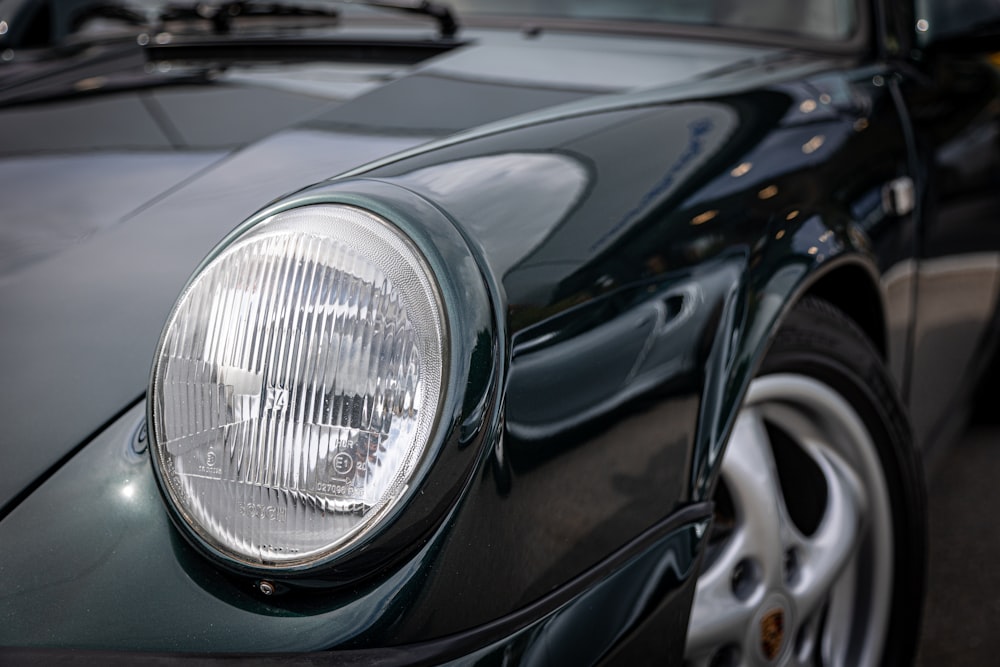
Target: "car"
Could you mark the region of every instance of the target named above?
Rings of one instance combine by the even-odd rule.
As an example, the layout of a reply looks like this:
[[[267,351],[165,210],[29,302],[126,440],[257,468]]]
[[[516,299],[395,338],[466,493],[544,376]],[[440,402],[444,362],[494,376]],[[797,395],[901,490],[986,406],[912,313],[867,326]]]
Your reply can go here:
[[[310,3],[0,0],[0,661],[5,663],[220,664],[236,658],[261,664],[480,664],[891,665],[912,663],[921,618],[925,569],[925,468],[961,429],[979,378],[989,376],[997,340],[1000,267],[999,10],[984,0],[662,1]]]

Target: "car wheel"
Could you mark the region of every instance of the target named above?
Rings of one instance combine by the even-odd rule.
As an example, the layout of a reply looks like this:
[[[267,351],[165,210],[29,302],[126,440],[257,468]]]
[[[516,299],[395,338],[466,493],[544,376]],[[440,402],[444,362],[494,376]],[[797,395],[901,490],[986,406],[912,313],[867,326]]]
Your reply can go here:
[[[903,410],[875,348],[849,318],[826,302],[808,297],[794,308],[773,341],[758,376],[751,382],[728,443],[714,494],[715,519],[697,583],[687,639],[686,658],[689,665],[849,665],[908,664],[912,661],[923,595],[925,530],[923,471],[912,446]]]

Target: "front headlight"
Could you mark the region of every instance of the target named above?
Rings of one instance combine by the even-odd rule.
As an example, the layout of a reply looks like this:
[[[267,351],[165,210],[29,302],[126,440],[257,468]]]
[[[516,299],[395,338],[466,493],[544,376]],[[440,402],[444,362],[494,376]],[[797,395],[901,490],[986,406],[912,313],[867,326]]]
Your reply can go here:
[[[228,558],[253,566],[296,568],[320,563],[367,533],[404,494],[432,434],[446,374],[445,321],[439,287],[418,248],[391,224],[370,212],[343,204],[307,205],[278,213],[256,224],[218,251],[189,283],[168,320],[156,354],[151,383],[152,458],[170,503],[201,540]]]

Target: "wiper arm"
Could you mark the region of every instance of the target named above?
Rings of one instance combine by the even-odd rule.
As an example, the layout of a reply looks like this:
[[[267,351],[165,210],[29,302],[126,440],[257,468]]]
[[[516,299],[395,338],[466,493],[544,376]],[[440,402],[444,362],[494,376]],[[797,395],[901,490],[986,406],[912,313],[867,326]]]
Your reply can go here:
[[[341,14],[335,9],[274,2],[260,2],[256,0],[228,0],[217,4],[209,0],[168,4],[161,11],[143,12],[127,5],[128,0],[57,0],[54,4],[51,32],[43,40],[36,36],[31,37],[33,46],[54,46],[62,43],[71,34],[79,31],[88,20],[98,18],[150,29],[158,29],[156,23],[196,21],[208,21],[216,34],[229,34],[235,19],[243,17],[320,17],[336,22]],[[452,11],[446,4],[429,0],[401,1],[379,0],[338,0],[343,3],[364,5],[372,8],[420,15],[434,19],[438,24],[442,40],[450,40],[458,33],[459,26]],[[0,34],[0,47],[20,48],[27,36],[21,31],[9,30],[4,34]]]
[[[192,5],[167,5],[160,13],[158,17],[161,22],[201,19],[211,22],[213,30],[216,34],[226,34],[230,32],[232,21],[239,17],[323,17],[335,20],[339,19],[339,13],[335,10],[276,3],[261,3],[248,0],[232,0],[220,4],[196,3]]]
[[[277,3],[265,3],[252,0],[231,0],[218,4],[210,4],[206,2],[197,2],[193,4],[168,4],[158,16],[161,21],[207,20],[211,23],[216,34],[226,34],[230,32],[232,20],[242,17],[324,17],[336,20],[340,15],[336,10]],[[340,0],[347,4],[356,4],[369,7],[430,17],[438,23],[441,37],[447,39],[454,37],[458,31],[459,25],[450,7],[442,3],[429,0],[419,0],[415,2],[393,2],[389,0]]]
[[[416,2],[394,2],[386,0],[347,0],[352,3],[371,7],[420,15],[430,17],[437,21],[442,38],[452,38],[458,33],[459,25],[450,7],[446,4],[429,0],[420,0]]]

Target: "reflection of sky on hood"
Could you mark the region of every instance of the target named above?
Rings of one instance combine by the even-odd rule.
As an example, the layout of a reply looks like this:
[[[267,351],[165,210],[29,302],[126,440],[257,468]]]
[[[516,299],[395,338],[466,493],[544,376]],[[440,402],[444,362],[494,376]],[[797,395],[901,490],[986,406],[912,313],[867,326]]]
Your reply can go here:
[[[490,249],[489,260],[497,275],[503,275],[540,244],[563,219],[583,194],[589,175],[580,163],[566,155],[551,153],[507,153],[450,162],[421,169],[399,178],[404,185],[418,186],[446,208],[475,237],[479,244]],[[467,196],[469,192],[478,194],[474,197]]]
[[[420,72],[470,80],[599,92],[657,87],[686,82],[764,55],[760,47],[715,43],[708,45],[695,42],[602,35],[597,49],[593,35],[584,36],[551,32],[527,41],[519,34],[494,33],[488,39],[420,64]]]
[[[105,152],[19,156],[0,159],[0,278],[40,260],[70,248],[118,225],[153,199],[185,183],[173,202],[177,215],[218,216],[224,228],[235,226],[264,202],[344,170],[425,141],[422,137],[380,137],[301,129],[277,133],[223,160],[225,153],[192,151]],[[200,178],[185,184],[196,173]]]
[[[187,176],[217,159],[220,154],[187,152],[183,153],[150,152],[11,157],[0,162],[0,276],[14,271],[22,266],[71,246],[112,225],[150,199],[180,182]],[[39,193],[41,183],[46,184],[44,194]]]
[[[503,276],[505,287],[523,303],[547,299],[551,289],[581,265],[604,253],[661,204],[722,149],[737,126],[738,118],[733,110],[722,104],[703,102],[659,108],[616,111],[613,116],[582,116],[570,121],[559,144],[565,153],[501,153],[429,166],[390,179],[424,194],[451,214],[487,252],[495,274]],[[629,158],[596,175],[592,155],[626,154]]]

